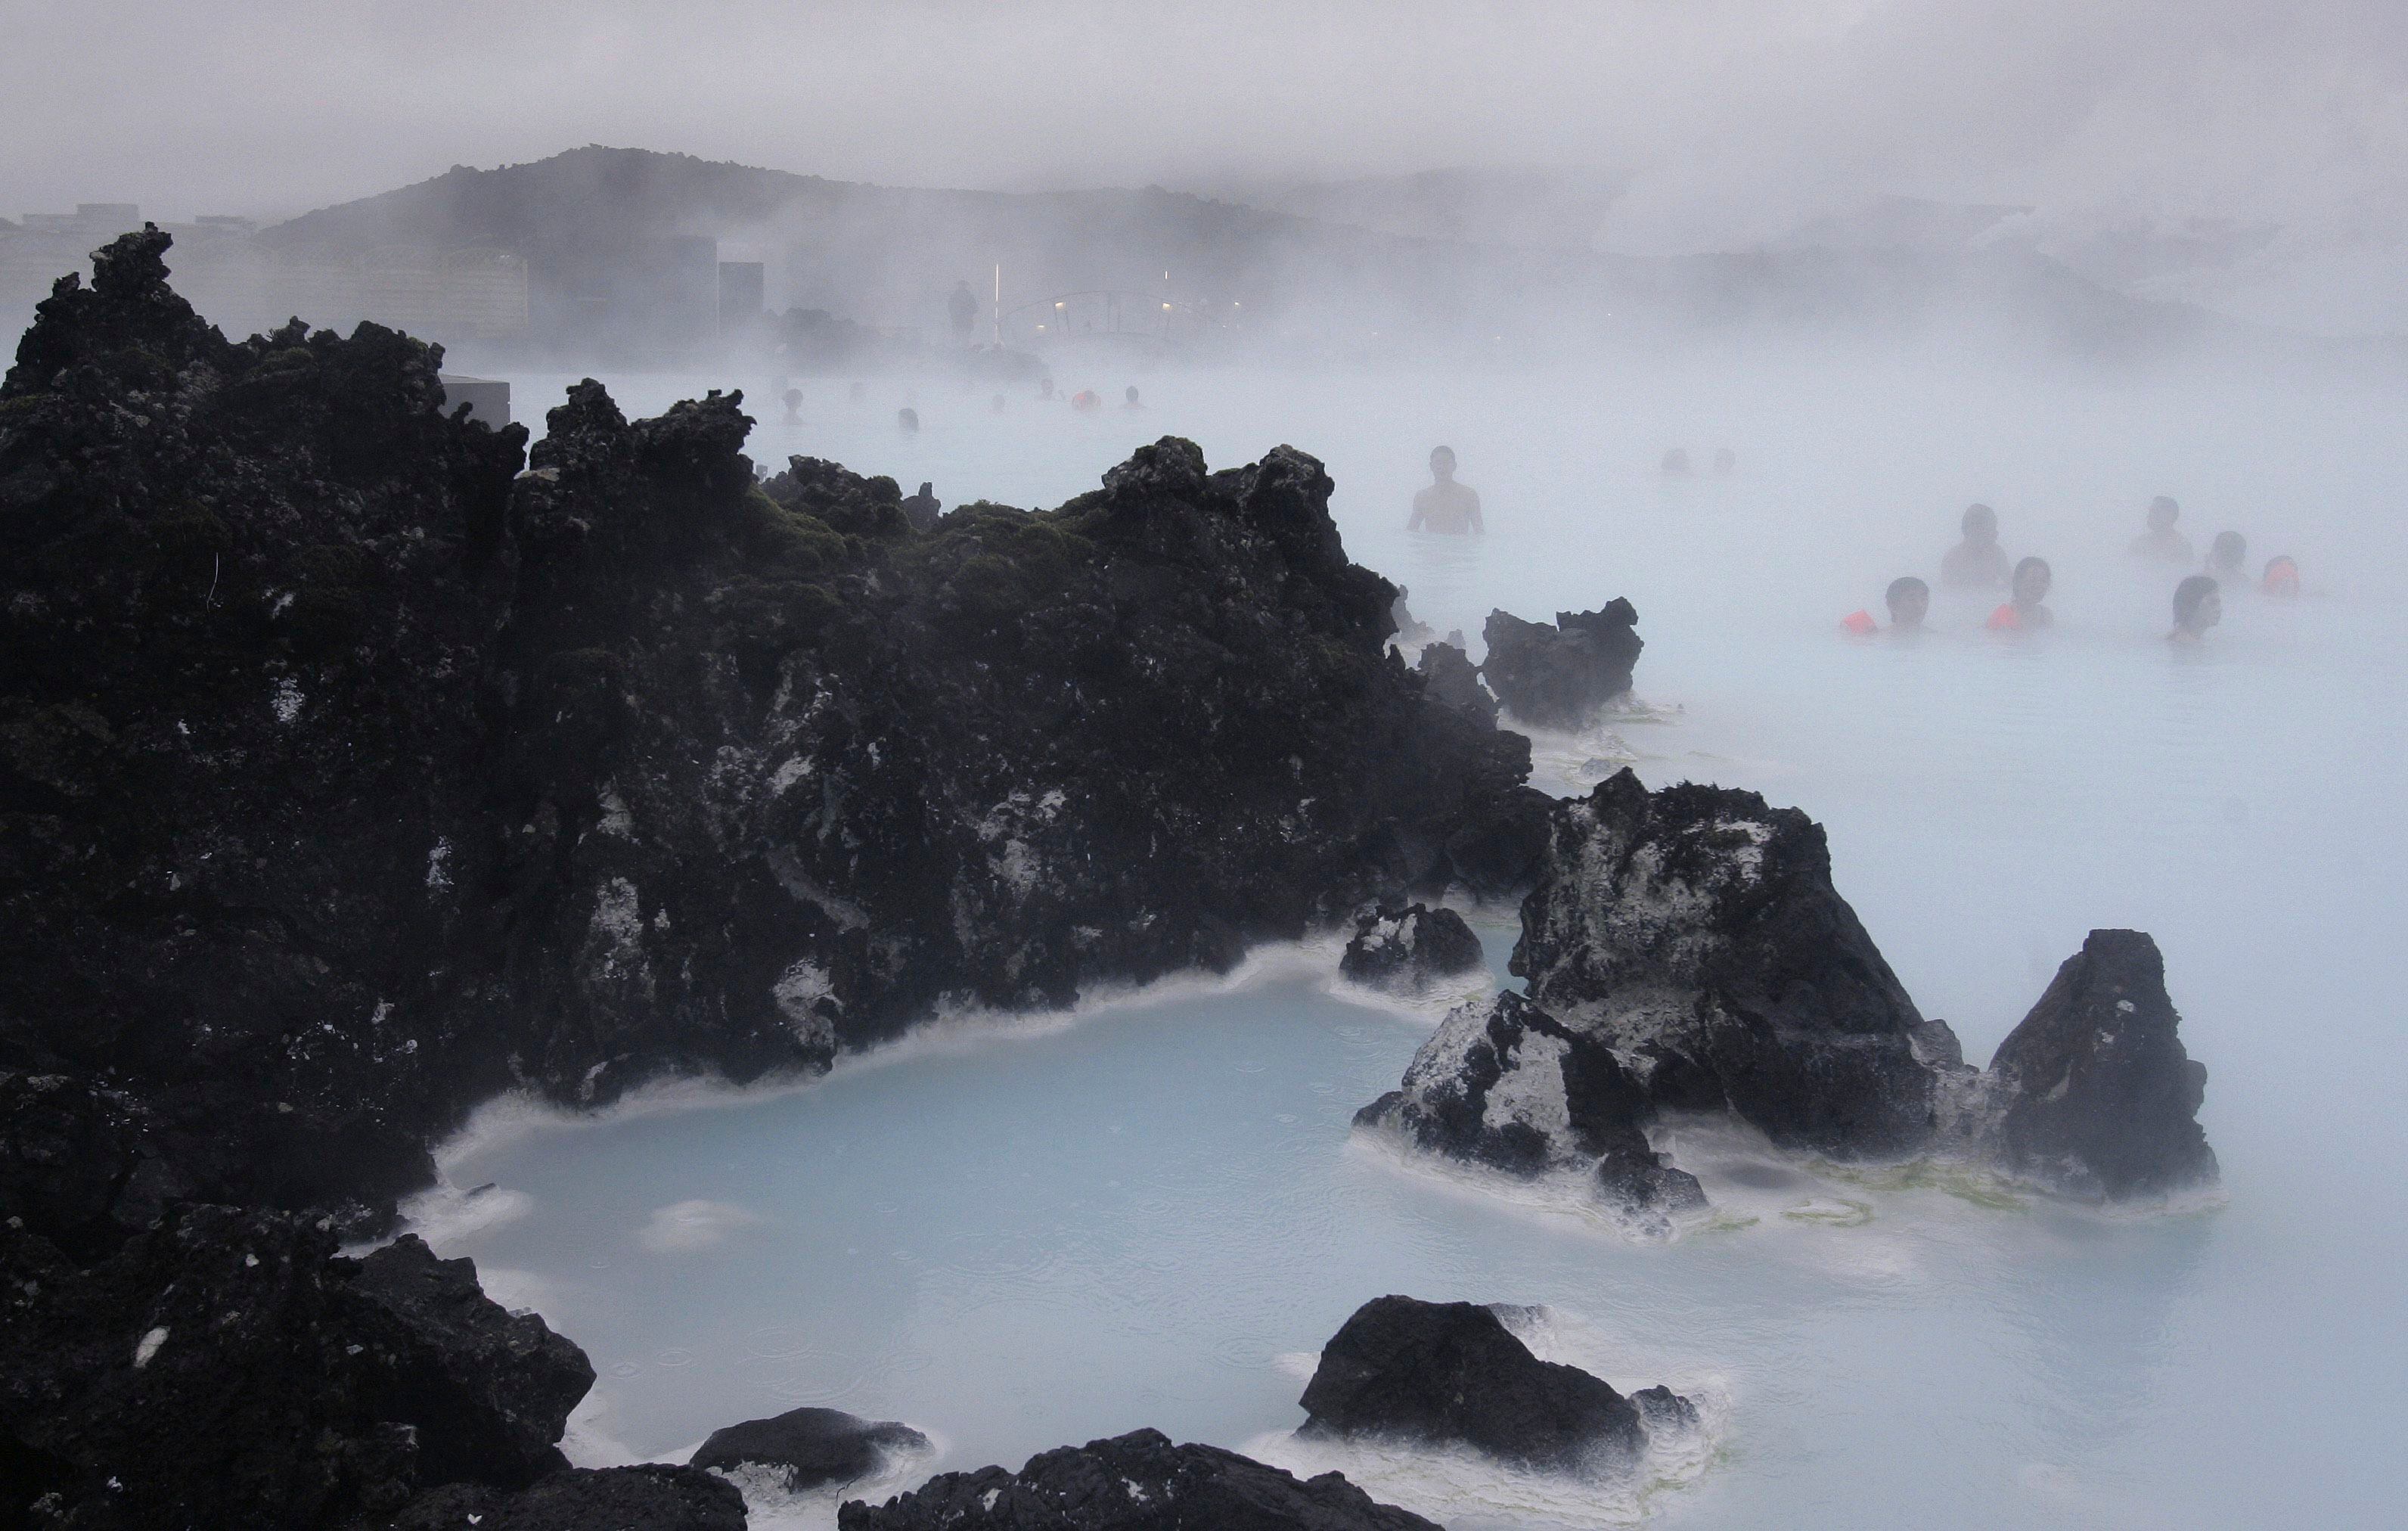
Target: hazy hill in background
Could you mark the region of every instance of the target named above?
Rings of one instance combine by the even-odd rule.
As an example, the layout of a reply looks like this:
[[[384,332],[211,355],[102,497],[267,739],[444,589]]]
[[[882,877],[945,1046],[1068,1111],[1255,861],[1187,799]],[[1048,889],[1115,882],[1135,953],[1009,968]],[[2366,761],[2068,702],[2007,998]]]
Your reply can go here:
[[[240,331],[297,312],[322,325],[375,317],[456,346],[624,365],[689,358],[803,333],[795,321],[883,334],[890,359],[1001,339],[1013,349],[1131,344],[1187,355],[1265,353],[1305,358],[1554,359],[1698,339],[1895,344],[1941,336],[1997,350],[2114,358],[2147,357],[2249,333],[2200,308],[2114,293],[2022,240],[1989,237],[2020,210],[1901,204],[1859,227],[1813,227],[1776,246],[1739,253],[1641,257],[1593,248],[1616,191],[1609,178],[1555,172],[1455,170],[1265,191],[1268,207],[1151,188],[1024,193],[887,188],[641,150],[593,146],[489,171],[461,165],[424,182],[309,213],[243,238],[179,249],[175,263],[206,313]],[[966,282],[976,304],[968,335],[954,331],[948,302]]]

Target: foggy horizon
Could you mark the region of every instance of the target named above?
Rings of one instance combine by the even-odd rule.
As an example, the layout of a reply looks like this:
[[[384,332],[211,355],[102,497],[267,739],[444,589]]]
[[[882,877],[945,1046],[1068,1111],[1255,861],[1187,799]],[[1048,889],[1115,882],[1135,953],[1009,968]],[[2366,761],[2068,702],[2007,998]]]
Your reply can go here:
[[[2408,14],[2356,0],[2319,0],[2275,16],[2236,0],[2189,7],[2176,28],[2145,5],[1828,2],[1767,9],[1726,0],[1681,8],[1511,4],[1366,12],[1359,7],[1048,5],[1002,16],[951,6],[828,6],[784,17],[724,7],[520,7],[499,14],[442,3],[394,20],[365,7],[70,6],[11,0],[4,22],[19,42],[0,66],[0,122],[19,150],[0,170],[0,217],[118,200],[167,219],[216,212],[274,221],[422,181],[461,164],[486,169],[601,143],[894,187],[1025,191],[1150,185],[1253,201],[1295,185],[1452,169],[1541,167],[1602,177],[1616,192],[1595,236],[1598,248],[1642,255],[1754,249],[1894,197],[2029,207],[2017,231],[2045,253],[2148,243],[2180,270],[2143,269],[2143,290],[2280,326],[2358,335],[2408,328],[2395,274],[2408,240]]]

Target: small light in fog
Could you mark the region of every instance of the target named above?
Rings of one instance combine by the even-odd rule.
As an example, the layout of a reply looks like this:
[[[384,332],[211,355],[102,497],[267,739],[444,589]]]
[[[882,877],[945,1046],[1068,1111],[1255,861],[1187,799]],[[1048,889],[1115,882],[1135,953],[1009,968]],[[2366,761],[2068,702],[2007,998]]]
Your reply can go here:
[[[1166,312],[1172,308],[1172,304],[1166,302],[1161,306]]]

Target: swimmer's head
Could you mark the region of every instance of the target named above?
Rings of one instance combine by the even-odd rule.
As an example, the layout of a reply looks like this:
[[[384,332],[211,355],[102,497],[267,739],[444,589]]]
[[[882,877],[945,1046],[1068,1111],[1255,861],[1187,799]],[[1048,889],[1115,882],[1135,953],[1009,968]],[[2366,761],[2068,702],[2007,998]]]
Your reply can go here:
[[[2014,605],[2023,608],[2037,607],[2043,602],[2051,587],[2053,577],[2051,567],[2045,560],[2035,556],[2028,556],[2017,563],[2013,572],[2011,590]]]
[[[2236,573],[2242,569],[2246,554],[2246,543],[2243,536],[2236,531],[2227,530],[2217,534],[2211,547],[2210,565],[2219,570]]]
[[[1448,481],[1452,479],[1456,466],[1455,453],[1450,446],[1440,445],[1431,450],[1429,464],[1434,479],[1440,481]]]
[[[1910,576],[1894,579],[1886,589],[1885,601],[1893,626],[1901,629],[1916,629],[1923,624],[1929,608],[1929,591],[1926,582],[1919,578]]]
[[[1128,385],[1125,392],[1125,401],[1131,406],[1140,403],[1140,390],[1134,385]]]
[[[2266,594],[2275,595],[2297,595],[2300,590],[2300,572],[2294,560],[2287,555],[2279,555],[2269,561],[2264,572],[2262,587]]]
[[[2171,496],[2159,495],[2153,500],[2147,511],[2147,526],[2151,531],[2162,532],[2172,529],[2179,519],[2180,508],[2177,501]]]
[[[2219,588],[2214,579],[2202,575],[2186,577],[2177,586],[2172,598],[2173,617],[2177,632],[2197,635],[2216,624],[2222,613]]]
[[[1976,546],[1987,546],[1995,544],[1998,538],[1998,522],[1995,510],[1985,504],[1976,503],[1968,507],[1961,519],[1960,525],[1965,540]]]

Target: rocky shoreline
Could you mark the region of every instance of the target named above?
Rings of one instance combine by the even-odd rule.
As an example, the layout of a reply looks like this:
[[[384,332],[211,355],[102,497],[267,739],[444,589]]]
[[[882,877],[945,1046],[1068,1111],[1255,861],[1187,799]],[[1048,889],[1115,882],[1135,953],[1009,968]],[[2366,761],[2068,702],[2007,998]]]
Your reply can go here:
[[[1408,991],[1478,963],[1477,940],[1439,898],[1526,896],[1514,966],[1530,989],[1455,1014],[1368,1120],[1431,1148],[1528,1174],[1578,1163],[1615,1205],[1669,1219],[1698,1187],[1648,1146],[1655,1112],[1725,1109],[1786,1144],[1865,1157],[1954,1145],[2075,1195],[2140,1196],[2213,1175],[2189,1062],[2147,937],[2098,932],[1985,1074],[1963,1067],[1944,1023],[1921,1019],[1830,884],[1818,826],[1746,794],[1614,780],[1569,805],[1529,788],[1530,747],[1497,712],[1574,727],[1627,687],[1640,645],[1627,601],[1541,624],[1492,616],[1484,665],[1436,645],[1411,669],[1390,647],[1397,588],[1345,558],[1320,464],[1289,447],[1215,473],[1192,443],[1166,436],[1055,510],[970,504],[916,529],[894,483],[809,458],[756,471],[740,395],[713,394],[631,422],[595,381],[572,387],[539,445],[440,409],[439,349],[375,326],[224,339],[174,293],[157,232],[123,236],[43,305],[0,392],[0,1512],[35,1526],[738,1527],[743,1500],[703,1466],[571,1469],[557,1442],[594,1374],[573,1343],[485,1298],[470,1267],[405,1238],[357,1260],[338,1249],[392,1231],[397,1198],[433,1180],[429,1146],[503,1090],[593,1108],[668,1074],[804,1075],[948,1009],[1060,1007],[1091,986],[1233,966],[1251,945],[1355,922],[1352,976]],[[1241,1456],[1140,1431],[844,1509],[846,1525],[1422,1527],[1332,1474],[1302,1482]],[[1483,1405],[1405,1410],[1316,1379],[1318,1429],[1401,1428],[1553,1465],[1678,1418],[1681,1402],[1544,1368],[1483,1309],[1383,1309],[1332,1344],[1361,1381],[1417,1346],[1484,1375]],[[722,1432],[710,1464],[837,1483],[917,1432],[809,1410]]]

